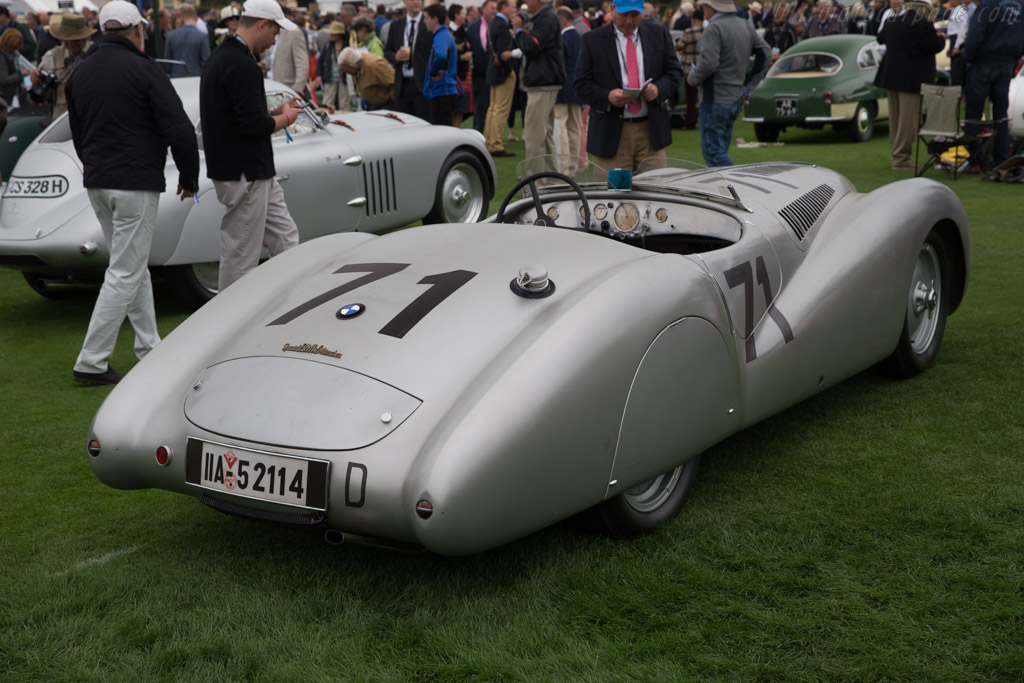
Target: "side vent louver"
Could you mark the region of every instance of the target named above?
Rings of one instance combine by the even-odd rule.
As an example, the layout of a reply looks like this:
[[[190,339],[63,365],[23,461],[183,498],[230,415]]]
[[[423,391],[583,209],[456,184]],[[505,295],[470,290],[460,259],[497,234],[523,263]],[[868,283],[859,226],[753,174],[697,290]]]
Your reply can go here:
[[[367,199],[365,206],[365,216],[374,217],[394,213],[397,209],[397,197],[393,158],[369,162],[362,164],[363,185],[364,195]]]
[[[802,241],[825,209],[835,192],[834,188],[823,184],[808,192],[779,211],[779,214],[791,228],[798,240]]]

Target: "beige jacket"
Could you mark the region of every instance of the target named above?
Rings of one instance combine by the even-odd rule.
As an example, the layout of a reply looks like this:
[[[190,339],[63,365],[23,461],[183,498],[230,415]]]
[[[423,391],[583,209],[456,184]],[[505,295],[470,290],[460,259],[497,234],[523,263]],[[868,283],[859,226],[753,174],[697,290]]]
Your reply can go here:
[[[273,80],[286,84],[302,96],[305,92],[309,76],[309,57],[304,34],[299,28],[291,31],[281,31],[277,38],[272,67]]]
[[[386,59],[369,53],[364,53],[359,71],[356,75],[356,86],[360,93],[371,106],[379,107],[391,100],[393,96],[394,79],[395,75],[394,68]]]

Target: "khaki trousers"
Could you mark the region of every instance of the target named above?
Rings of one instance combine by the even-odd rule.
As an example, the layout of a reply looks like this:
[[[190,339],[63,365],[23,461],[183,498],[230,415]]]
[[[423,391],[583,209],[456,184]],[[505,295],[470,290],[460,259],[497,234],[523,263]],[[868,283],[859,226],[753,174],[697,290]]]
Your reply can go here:
[[[243,173],[240,181],[213,181],[218,200],[227,208],[220,228],[221,256],[219,275],[219,291],[225,289],[257,266],[264,246],[272,257],[298,245],[298,232],[285,203],[283,191],[276,178],[247,181]]]
[[[515,73],[511,72],[504,82],[490,87],[490,101],[486,117],[485,130],[486,143],[488,152],[497,152],[504,151],[504,144],[502,136],[511,106],[517,80]]]
[[[609,158],[603,158],[592,155],[591,159],[599,168],[594,168],[594,179],[600,181],[606,179],[606,173],[601,172],[616,169],[629,169],[636,171],[639,164],[646,159],[650,160],[645,166],[645,170],[665,167],[666,149],[655,150],[651,147],[650,138],[650,126],[648,121],[637,123],[630,123],[624,120],[619,144],[616,156]]]
[[[579,155],[581,143],[581,105],[572,103],[555,103],[555,119],[559,122],[560,134],[560,144],[562,167],[562,173],[571,177],[579,165]]]
[[[913,143],[920,126],[921,104],[921,94],[892,90],[888,90],[889,112],[889,135],[891,147],[892,165],[907,166],[913,164],[911,154]]]
[[[542,90],[538,89],[528,89],[527,94],[527,101],[523,129],[523,138],[525,145],[525,159],[534,159],[544,156],[554,156],[556,151],[554,141],[555,107],[559,89]],[[554,171],[561,170],[557,167],[545,168],[527,168],[528,174],[547,170]],[[556,161],[551,159],[552,164]]]

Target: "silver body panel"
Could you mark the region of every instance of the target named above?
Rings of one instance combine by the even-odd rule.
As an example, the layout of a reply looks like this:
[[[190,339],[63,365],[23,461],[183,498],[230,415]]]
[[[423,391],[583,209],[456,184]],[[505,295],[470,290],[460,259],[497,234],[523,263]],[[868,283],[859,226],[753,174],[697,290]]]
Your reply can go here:
[[[438,177],[449,154],[458,149],[468,150],[480,160],[492,192],[497,171],[481,136],[476,131],[434,126],[412,116],[387,117],[385,111],[331,115],[331,123],[320,129],[303,113],[291,128],[291,142],[281,130],[274,137],[275,169],[302,241],[342,231],[378,232],[423,219],[434,204]],[[95,278],[102,275],[110,255],[82,183],[82,165],[75,152],[66,115],[49,126],[19,158],[12,180],[63,177],[68,186],[60,196],[13,196],[10,181],[0,202],[0,264],[48,276],[66,278]],[[179,175],[169,154],[166,171],[166,190],[161,196],[158,219],[149,260],[151,266],[168,266],[219,261],[219,226],[224,210],[205,171],[205,159],[201,149],[198,200],[181,201],[174,193]],[[173,79],[187,114],[199,133],[199,78]],[[268,104],[293,95],[285,85],[266,80]],[[80,245],[90,243],[98,246],[89,254],[80,253]],[[337,125],[333,121],[344,121],[349,127]]]
[[[493,224],[425,226],[377,237],[351,234],[327,236],[272,259],[190,317],[120,382],[100,409],[89,432],[103,447],[89,462],[102,482],[123,489],[154,487],[200,496],[184,479],[186,437],[332,462],[325,524],[343,532],[413,544],[444,554],[471,554],[518,538],[612,497],[697,455],[715,442],[871,366],[892,353],[902,329],[908,290],[920,244],[936,225],[955,241],[963,279],[951,310],[961,298],[970,263],[970,234],[962,204],[946,187],[925,179],[904,180],[862,196],[840,175],[804,164],[769,164],[709,172],[667,172],[637,177],[633,192],[587,190],[590,205],[635,205],[649,228],[642,247],[606,236],[530,225]],[[541,264],[556,285],[553,295],[534,299],[516,296],[509,284],[525,264]],[[233,363],[263,378],[206,384],[211,369]],[[540,195],[545,207],[573,217],[580,207],[571,193]],[[357,396],[335,396],[338,369],[361,376]],[[315,437],[303,434],[316,424],[294,428],[294,418],[307,414],[333,416]],[[724,182],[733,186],[740,201],[731,203],[700,196]],[[512,205],[506,215],[528,223],[535,219],[531,198]],[[176,454],[165,468],[156,463],[153,453],[162,444]],[[252,509],[275,510],[276,505],[216,494]],[[423,520],[413,510],[418,500],[431,500],[435,513]],[[366,306],[362,315],[343,320],[340,311],[352,303]],[[671,253],[679,243],[697,239],[697,253]],[[206,412],[191,394],[199,392],[218,409]],[[285,373],[282,358],[302,370]]]

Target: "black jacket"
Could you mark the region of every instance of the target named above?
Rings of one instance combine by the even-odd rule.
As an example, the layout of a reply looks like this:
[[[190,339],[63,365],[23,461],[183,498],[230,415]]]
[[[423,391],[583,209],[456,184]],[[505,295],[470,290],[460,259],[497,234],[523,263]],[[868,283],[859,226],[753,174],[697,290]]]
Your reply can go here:
[[[560,86],[565,83],[566,73],[560,24],[555,13],[550,4],[544,4],[531,18],[525,29],[516,33],[514,40],[515,45],[523,51],[525,62],[522,87],[526,88],[545,86]]]
[[[263,74],[249,48],[238,38],[230,36],[213,52],[204,67],[200,84],[200,114],[208,177],[215,180],[233,181],[240,180],[243,172],[247,180],[269,179],[275,175],[274,159],[271,139],[276,123],[268,113]]]
[[[412,51],[413,81],[416,92],[422,94],[424,81],[433,43],[433,35],[426,27],[423,17],[419,16]],[[396,54],[403,45],[405,40],[405,33],[408,17],[402,17],[392,21],[388,34],[388,40],[385,46],[385,58],[395,66],[395,99],[402,97],[403,75],[403,63],[395,61]]]
[[[486,85],[501,85],[512,71],[511,60],[502,60],[500,56],[502,53],[513,49],[513,45],[510,22],[504,17],[495,16],[488,26],[488,35]]]
[[[880,88],[918,94],[923,83],[932,83],[935,78],[935,55],[945,48],[945,38],[937,34],[932,23],[920,17],[916,11],[908,10],[901,15],[887,19],[877,37],[879,43],[886,45],[886,50],[873,83]]]
[[[91,55],[77,66],[66,86],[69,118],[75,149],[84,165],[84,187],[127,190],[164,191],[167,149],[169,145],[179,173],[178,185],[193,191],[198,189],[199,156],[194,127],[185,113],[180,99],[163,69],[142,53],[128,39],[118,36],[106,36]]]
[[[964,58],[968,65],[985,62],[1010,65],[1015,65],[1024,52],[1024,12],[1020,0],[982,0],[977,6],[971,18],[964,46]]]

